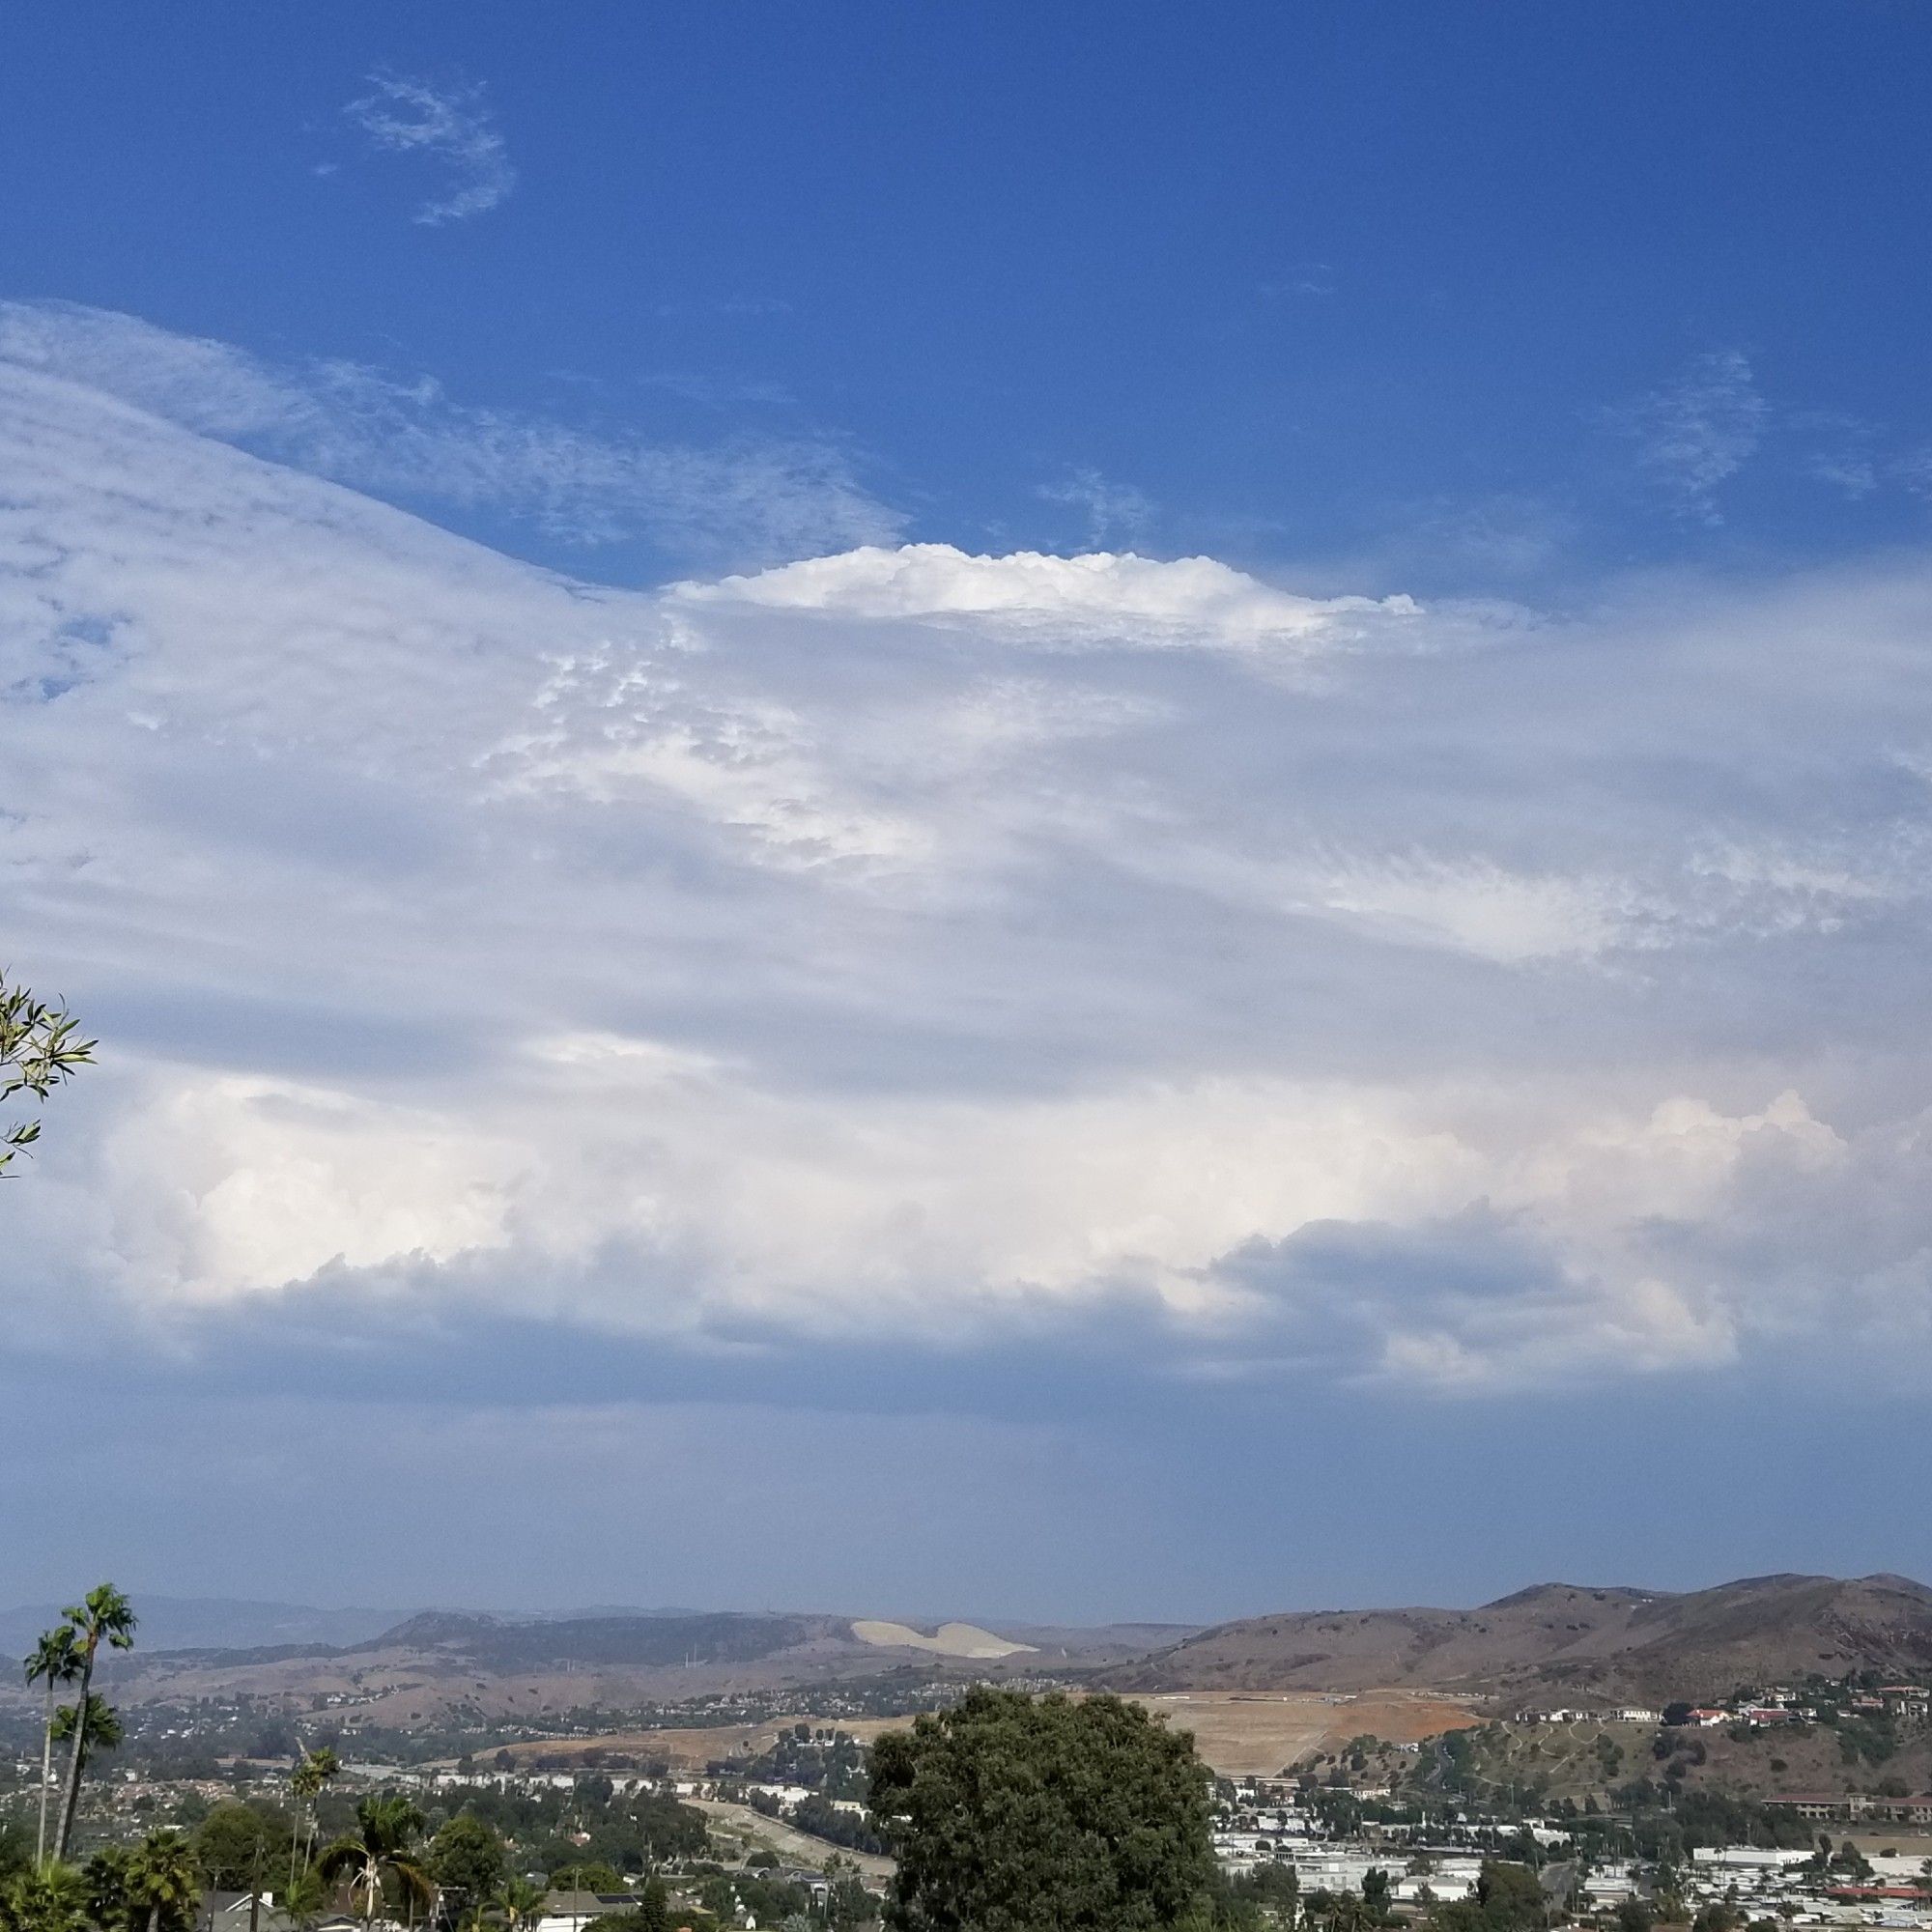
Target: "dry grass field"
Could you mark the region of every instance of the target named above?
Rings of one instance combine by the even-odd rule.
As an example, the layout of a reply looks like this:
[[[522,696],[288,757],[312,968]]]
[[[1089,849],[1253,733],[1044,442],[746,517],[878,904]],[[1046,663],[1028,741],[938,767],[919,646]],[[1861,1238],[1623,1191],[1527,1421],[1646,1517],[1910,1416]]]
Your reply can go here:
[[[1168,1719],[1172,1727],[1192,1732],[1201,1758],[1223,1775],[1274,1775],[1310,1752],[1328,1749],[1363,1733],[1395,1743],[1406,1743],[1482,1722],[1465,1702],[1424,1691],[1375,1690],[1347,1694],[1305,1692],[1178,1692],[1142,1695],[1135,1700]]]
[[[1179,1692],[1141,1695],[1136,1700],[1179,1729],[1192,1732],[1203,1760],[1223,1775],[1273,1775],[1311,1751],[1326,1749],[1363,1733],[1401,1744],[1481,1722],[1466,1703],[1435,1693],[1397,1690],[1340,1694],[1306,1692]],[[613,1752],[696,1771],[712,1761],[753,1757],[770,1748],[781,1732],[800,1722],[840,1730],[866,1741],[910,1722],[909,1719],[832,1719],[802,1712],[753,1725],[624,1731],[583,1738],[530,1741],[507,1747],[514,1758],[579,1758],[590,1751]]]

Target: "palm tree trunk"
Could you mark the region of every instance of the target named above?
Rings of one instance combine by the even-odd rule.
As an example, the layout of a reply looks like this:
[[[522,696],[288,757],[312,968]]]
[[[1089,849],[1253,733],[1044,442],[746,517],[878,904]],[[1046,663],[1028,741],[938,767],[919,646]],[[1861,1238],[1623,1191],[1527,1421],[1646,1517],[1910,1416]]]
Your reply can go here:
[[[160,1905],[157,1899],[151,1902],[148,1918],[147,1932],[159,1932],[160,1918]]]
[[[46,1858],[46,1841],[52,1771],[52,1730],[55,1707],[55,1680],[49,1672],[46,1686],[36,1861],[37,1870],[44,1865]]]
[[[67,1776],[64,1801],[55,1857],[62,1861],[66,1859],[77,1808],[79,1783],[85,1744],[88,1698],[95,1659],[95,1643],[91,1639],[84,1648],[75,1713],[75,1723]]]

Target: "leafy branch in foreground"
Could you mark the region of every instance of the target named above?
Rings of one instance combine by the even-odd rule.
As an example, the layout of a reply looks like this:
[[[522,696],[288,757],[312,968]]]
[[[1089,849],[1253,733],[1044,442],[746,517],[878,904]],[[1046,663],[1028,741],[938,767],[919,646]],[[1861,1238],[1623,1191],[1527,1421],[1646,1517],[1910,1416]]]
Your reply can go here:
[[[76,1022],[65,1008],[38,999],[26,985],[10,982],[0,970],[0,1108],[25,1095],[41,1103],[78,1067],[91,1063],[97,1041],[80,1037]],[[39,1140],[42,1123],[38,1116],[0,1126],[0,1174],[4,1172],[16,1154]]]

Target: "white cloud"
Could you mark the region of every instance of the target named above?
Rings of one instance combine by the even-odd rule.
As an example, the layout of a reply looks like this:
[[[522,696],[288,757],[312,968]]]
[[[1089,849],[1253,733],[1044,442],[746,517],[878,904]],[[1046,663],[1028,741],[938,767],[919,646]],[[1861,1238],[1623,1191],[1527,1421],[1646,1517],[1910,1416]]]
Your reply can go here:
[[[1296,653],[1331,647],[1359,636],[1372,624],[1413,618],[1418,609],[1408,597],[1315,599],[1278,590],[1207,556],[1165,561],[1125,554],[974,555],[945,544],[927,543],[890,549],[872,546],[708,583],[682,583],[672,593],[688,605],[737,603],[771,610],[830,612],[846,619],[967,619],[1034,639],[1142,649],[1204,644],[1241,651]]]
[[[418,78],[378,73],[368,77],[374,92],[348,103],[342,113],[382,151],[422,154],[441,163],[450,181],[445,193],[422,203],[412,218],[420,225],[438,226],[486,213],[500,204],[515,187],[517,177],[481,83],[463,83],[440,88]]]
[[[270,424],[289,454],[327,450],[328,411],[229,351],[15,311],[0,368],[0,865],[15,969],[69,995],[107,1038],[106,1065],[67,1097],[13,1220],[0,1280],[28,1327],[93,1296],[164,1328],[185,1310],[375,1293],[717,1348],[818,1338],[958,1344],[1144,1312],[1169,1364],[1208,1374],[1314,1373],[1471,1388],[1743,1362],[1837,1325],[1918,1359],[1932,1221],[1918,1009],[1927,923],[1932,703],[1918,672],[1932,577],[1915,566],[1604,608],[1568,624],[1296,594],[1206,557],[971,555],[945,545],[877,546],[647,594],[564,580],[218,440]]]
[[[105,391],[187,427],[358,488],[523,519],[568,542],[592,548],[645,537],[679,557],[787,556],[892,536],[904,520],[867,497],[839,447],[809,440],[753,442],[703,449],[599,436],[539,417],[456,404],[429,378],[402,382],[361,365],[332,360],[279,368],[222,343],[168,333],[126,315],[66,304],[0,302],[0,359]]]

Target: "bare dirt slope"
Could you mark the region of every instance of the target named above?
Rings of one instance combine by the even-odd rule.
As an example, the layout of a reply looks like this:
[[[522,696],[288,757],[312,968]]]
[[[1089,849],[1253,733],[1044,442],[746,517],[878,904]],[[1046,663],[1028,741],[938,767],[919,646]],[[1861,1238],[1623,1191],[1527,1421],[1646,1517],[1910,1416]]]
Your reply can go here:
[[[851,1634],[861,1641],[877,1647],[912,1649],[967,1660],[991,1661],[1034,1650],[1035,1646],[1002,1637],[980,1627],[958,1622],[941,1624],[929,1634],[896,1622],[861,1618],[850,1625]]]

